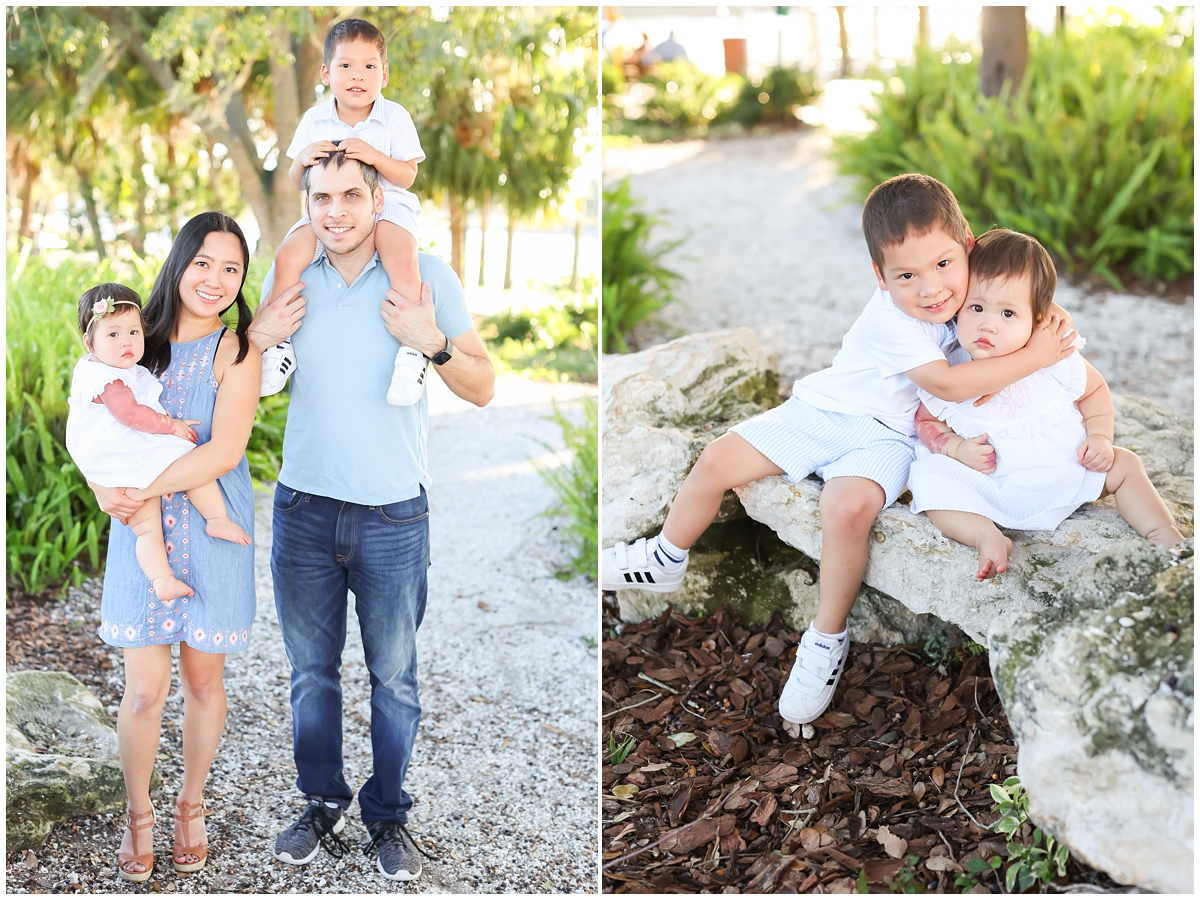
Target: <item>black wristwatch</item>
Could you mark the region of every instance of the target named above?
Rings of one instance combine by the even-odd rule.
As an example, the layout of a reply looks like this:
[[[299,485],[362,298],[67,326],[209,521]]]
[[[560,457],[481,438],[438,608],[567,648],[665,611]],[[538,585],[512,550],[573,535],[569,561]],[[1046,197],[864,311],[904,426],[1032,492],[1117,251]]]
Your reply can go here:
[[[429,358],[436,365],[441,366],[448,362],[452,357],[452,345],[450,339],[446,338],[446,347]]]

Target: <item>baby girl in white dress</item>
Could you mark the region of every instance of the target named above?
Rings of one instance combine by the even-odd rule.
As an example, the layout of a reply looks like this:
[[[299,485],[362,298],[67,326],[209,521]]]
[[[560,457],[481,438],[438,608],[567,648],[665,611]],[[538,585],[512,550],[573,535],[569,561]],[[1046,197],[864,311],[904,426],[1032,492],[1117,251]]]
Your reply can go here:
[[[110,282],[88,289],[79,302],[79,326],[89,353],[78,361],[73,372],[65,444],[75,463],[91,483],[112,488],[146,488],[173,462],[192,449],[198,437],[190,426],[199,422],[175,419],[167,415],[158,401],[163,386],[149,370],[137,364],[145,351],[140,297],[131,288]],[[136,535],[136,558],[161,601],[194,594],[191,588],[172,574],[165,548],[159,500],[146,501],[127,521]],[[245,531],[230,519],[219,487],[215,481],[187,491],[189,502],[205,519],[207,534],[244,545],[252,541]]]
[[[1113,446],[1114,412],[1112,397],[1102,376],[1078,352],[1005,388],[981,405],[945,402],[919,390],[922,402],[917,414],[918,445],[909,476],[913,512],[925,511],[944,535],[979,549],[978,581],[1005,571],[1012,542],[998,529],[1053,530],[1080,505],[1113,494],[1120,514],[1139,534],[1165,547],[1183,540],[1170,513],[1150,481],[1139,458],[1129,450]],[[970,281],[966,300],[957,317],[958,346],[950,353],[951,364],[1007,355],[1024,346],[1037,322],[1046,314],[1055,293],[1056,275],[1050,256],[1034,238],[997,228],[980,236],[970,257]]]

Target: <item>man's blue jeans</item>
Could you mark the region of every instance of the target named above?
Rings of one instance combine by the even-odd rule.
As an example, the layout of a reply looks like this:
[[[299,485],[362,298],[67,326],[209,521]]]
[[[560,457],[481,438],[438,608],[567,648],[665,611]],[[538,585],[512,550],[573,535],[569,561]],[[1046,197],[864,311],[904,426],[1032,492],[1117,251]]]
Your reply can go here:
[[[322,797],[348,807],[353,796],[343,774],[342,733],[342,699],[339,670],[346,634],[348,590],[354,592],[371,688],[371,730],[374,772],[358,793],[363,822],[406,819],[413,799],[402,789],[420,718],[416,669],[416,633],[425,612],[429,558],[428,503],[424,492],[409,501],[370,507],[299,492],[279,483],[274,497],[272,568],[277,611],[286,650],[292,666],[291,696],[297,787],[309,797]]]

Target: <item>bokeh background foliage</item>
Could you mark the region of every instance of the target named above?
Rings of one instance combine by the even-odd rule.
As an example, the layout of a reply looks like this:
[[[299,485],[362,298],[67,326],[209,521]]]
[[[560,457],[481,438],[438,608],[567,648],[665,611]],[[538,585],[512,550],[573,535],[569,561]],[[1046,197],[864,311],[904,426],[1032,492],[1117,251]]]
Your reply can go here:
[[[998,223],[1036,236],[1071,274],[1098,274],[1119,290],[1131,277],[1151,284],[1175,279],[1194,271],[1194,37],[1190,27],[1180,27],[1177,14],[1165,10],[1162,26],[1071,22],[1062,35],[1029,34],[1029,64],[1023,84],[1011,95],[988,98],[979,93],[979,61],[952,48],[922,51],[890,80],[873,118],[879,127],[863,137],[855,135],[839,138],[834,157],[843,172],[857,176],[863,192],[895,174],[921,170],[951,185],[976,235]]]
[[[506,210],[510,248],[506,287],[511,283],[511,237],[521,220],[582,211],[579,168],[590,143],[588,120],[595,98],[596,13],[594,8],[264,7],[9,7],[6,11],[7,107],[9,213],[6,314],[6,522],[9,589],[38,594],[79,580],[102,563],[108,525],[63,445],[71,370],[84,351],[74,319],[76,300],[84,289],[103,280],[123,281],[146,298],[166,247],[180,226],[195,212],[217,208],[256,225],[260,235],[245,286],[252,309],[275,246],[301,212],[300,196],[287,178],[285,150],[304,110],[327,97],[318,89],[323,37],[334,21],[356,14],[377,24],[388,39],[391,81],[383,93],[412,112],[428,156],[414,189],[450,211],[451,263],[463,277],[467,209]],[[547,378],[594,381],[597,309],[595,284],[576,277],[551,289],[551,309],[508,311],[478,322],[500,369]],[[260,403],[247,453],[254,478],[273,481],[278,471],[288,400],[286,392]],[[65,195],[70,219],[64,245],[46,252],[36,229]],[[578,437],[563,426],[569,448]]]

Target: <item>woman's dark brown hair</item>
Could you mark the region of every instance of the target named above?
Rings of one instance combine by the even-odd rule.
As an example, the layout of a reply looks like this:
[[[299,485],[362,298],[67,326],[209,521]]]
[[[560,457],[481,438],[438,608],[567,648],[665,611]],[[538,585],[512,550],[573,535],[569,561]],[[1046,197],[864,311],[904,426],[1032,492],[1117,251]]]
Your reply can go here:
[[[985,281],[996,279],[1020,278],[1028,274],[1030,280],[1031,306],[1034,322],[1040,322],[1049,311],[1056,289],[1057,277],[1053,261],[1043,246],[1033,237],[1007,229],[996,228],[982,234],[977,240],[969,258],[970,276],[972,280]]]
[[[143,311],[145,330],[145,352],[141,363],[157,376],[165,372],[170,360],[170,339],[178,323],[181,305],[179,284],[184,273],[200,250],[208,234],[215,232],[232,234],[239,240],[243,257],[242,281],[233,304],[220,311],[221,316],[236,304],[237,322],[235,332],[240,347],[234,364],[242,362],[250,349],[247,334],[252,315],[244,297],[243,290],[249,267],[249,250],[244,234],[234,219],[221,212],[205,212],[192,217],[181,229],[157,277]]]

